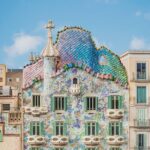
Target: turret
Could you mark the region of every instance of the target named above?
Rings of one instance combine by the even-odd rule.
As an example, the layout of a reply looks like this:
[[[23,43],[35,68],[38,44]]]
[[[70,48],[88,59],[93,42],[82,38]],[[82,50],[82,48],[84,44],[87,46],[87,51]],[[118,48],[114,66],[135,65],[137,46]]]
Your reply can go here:
[[[42,53],[42,54],[44,61],[44,94],[47,95],[49,93],[50,87],[51,76],[55,71],[55,58],[59,56],[58,50],[56,48],[53,44],[52,38],[51,31],[54,27],[54,23],[53,25],[52,21],[49,21],[47,25],[46,24],[46,29],[48,29],[48,41],[46,46]]]

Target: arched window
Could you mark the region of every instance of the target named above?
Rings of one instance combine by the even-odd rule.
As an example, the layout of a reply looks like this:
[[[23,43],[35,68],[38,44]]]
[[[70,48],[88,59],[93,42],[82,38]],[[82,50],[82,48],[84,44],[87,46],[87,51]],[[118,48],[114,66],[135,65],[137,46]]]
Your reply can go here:
[[[73,78],[73,84],[77,84],[78,83],[78,79],[77,78]]]

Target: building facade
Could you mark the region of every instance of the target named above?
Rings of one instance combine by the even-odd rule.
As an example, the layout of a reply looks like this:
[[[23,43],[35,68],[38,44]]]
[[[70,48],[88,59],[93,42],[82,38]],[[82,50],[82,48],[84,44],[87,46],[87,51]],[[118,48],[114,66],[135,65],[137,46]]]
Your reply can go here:
[[[136,149],[141,150],[149,150],[150,148],[150,91],[149,93],[150,87],[150,51],[128,51],[121,56],[121,60],[124,65],[126,68],[128,76],[130,98],[129,101],[129,141],[130,149],[132,150]]]
[[[24,137],[23,146],[24,150],[125,150],[129,149],[129,129],[128,114],[129,110],[128,105],[129,100],[128,85],[128,81],[126,71],[118,56],[106,48],[104,47],[97,49],[93,41],[89,32],[81,28],[75,27],[66,27],[60,32],[58,34],[55,44],[53,44],[51,33],[51,29],[55,26],[50,21],[46,27],[48,30],[48,41],[46,46],[43,50],[41,56],[35,59],[30,59],[31,63],[25,66],[23,72],[23,108],[24,112],[23,121],[23,139]]]
[[[3,150],[21,150],[22,144],[21,145],[22,137],[22,133],[21,135],[22,129],[22,124],[21,106],[21,101],[19,93],[22,91],[18,91],[16,85],[14,84],[9,85],[8,83],[9,78],[12,78],[14,80],[19,77],[21,80],[22,78],[22,70],[18,72],[20,72],[20,76],[12,76],[10,75],[10,71],[8,70],[7,69],[5,65],[0,65],[0,107],[0,149]],[[11,73],[13,73],[13,70],[11,70]],[[19,84],[21,85],[22,84],[18,82],[18,84]],[[21,86],[17,87],[20,88],[21,88]]]

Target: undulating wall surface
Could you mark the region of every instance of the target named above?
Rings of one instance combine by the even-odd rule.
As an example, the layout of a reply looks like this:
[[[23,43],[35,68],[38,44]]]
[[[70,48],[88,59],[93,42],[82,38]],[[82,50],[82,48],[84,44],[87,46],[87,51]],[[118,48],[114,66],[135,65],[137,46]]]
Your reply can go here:
[[[64,120],[67,124],[67,134],[69,137],[69,143],[66,148],[69,150],[75,150],[84,149],[85,145],[81,142],[85,134],[84,123],[89,120],[93,120],[98,122],[100,130],[99,129],[99,134],[102,138],[101,143],[101,147],[104,149],[109,149],[107,142],[106,144],[106,140],[108,133],[108,123],[109,121],[106,115],[107,106],[108,100],[107,96],[115,93],[124,97],[124,103],[125,115],[123,120],[123,129],[124,135],[127,140],[128,136],[128,114],[127,112],[128,90],[122,87],[111,81],[104,81],[98,78],[94,77],[86,72],[75,68],[69,70],[64,72],[58,76],[53,78],[49,83],[50,89],[49,93],[43,100],[43,105],[48,106],[49,110],[48,114],[40,117],[32,117],[32,115],[24,115],[24,128],[25,138],[24,136],[25,144],[25,150],[29,150],[30,146],[26,143],[27,139],[30,134],[29,132],[30,128],[30,121],[44,121],[45,131],[45,136],[47,140],[47,145],[42,149],[47,150],[54,147],[53,146],[50,141],[53,134],[53,122],[57,120]],[[57,95],[62,95],[62,94],[68,97],[69,103],[68,101],[68,106],[67,110],[64,114],[60,115],[56,115],[55,113],[51,111],[51,97]],[[92,115],[85,112],[84,107],[84,96],[88,95],[88,93],[98,97],[98,112]],[[43,82],[39,81],[39,82],[35,83],[33,87],[24,92],[24,106],[31,106],[32,93],[41,93],[43,88]],[[72,96],[69,90],[71,86],[71,81],[73,77],[77,77],[79,80],[81,88],[81,93],[78,97]],[[128,149],[126,143],[123,147],[124,150]]]

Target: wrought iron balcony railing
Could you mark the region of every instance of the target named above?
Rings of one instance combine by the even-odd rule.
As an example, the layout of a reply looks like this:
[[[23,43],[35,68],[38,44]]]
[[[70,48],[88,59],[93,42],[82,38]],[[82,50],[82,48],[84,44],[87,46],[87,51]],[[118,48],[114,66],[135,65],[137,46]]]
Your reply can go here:
[[[134,150],[150,150],[150,147],[144,146],[140,146],[138,147],[134,147]]]
[[[134,122],[134,126],[140,128],[150,128],[150,119],[147,119],[143,120],[145,119],[141,120],[135,119]]]

